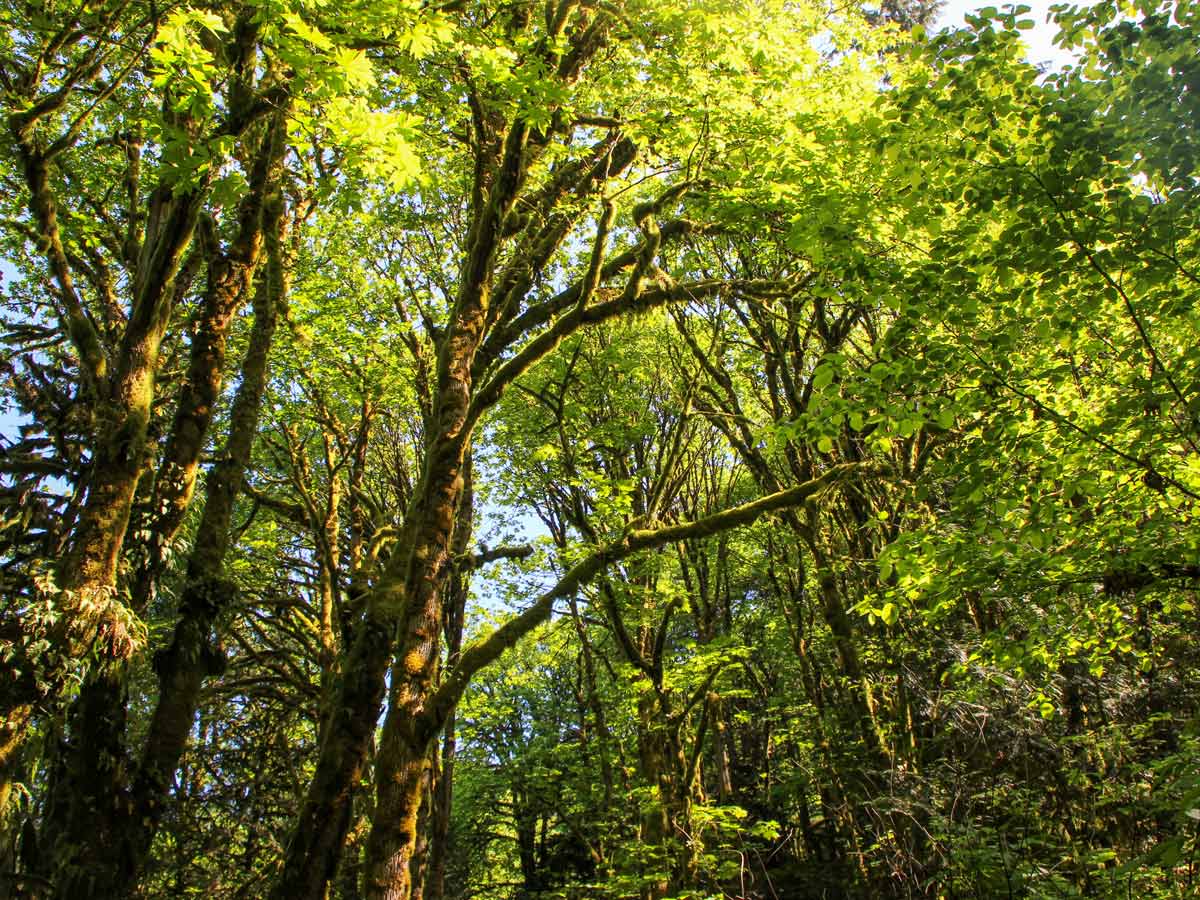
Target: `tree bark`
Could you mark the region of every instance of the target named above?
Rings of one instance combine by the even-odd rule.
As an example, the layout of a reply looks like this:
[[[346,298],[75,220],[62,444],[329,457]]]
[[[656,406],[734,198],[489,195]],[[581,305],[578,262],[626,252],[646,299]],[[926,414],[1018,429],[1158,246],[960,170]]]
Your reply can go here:
[[[284,231],[284,200],[278,183],[264,203],[264,230],[268,247],[268,264],[254,299],[254,323],[241,369],[241,381],[231,410],[229,435],[223,455],[208,476],[205,505],[189,561],[178,622],[170,645],[154,660],[159,682],[159,695],[141,757],[134,789],[138,825],[135,852],[138,869],[142,865],[163,812],[168,789],[191,730],[204,678],[224,670],[224,653],[212,631],[218,618],[230,605],[237,590],[221,573],[231,539],[234,507],[252,451],[267,382],[270,348],[288,284],[281,244]],[[282,116],[275,139],[282,141]]]
[[[430,805],[429,857],[423,894],[424,900],[443,900],[445,889],[445,876],[453,798],[453,778],[456,749],[456,715],[454,707],[448,712],[442,731],[440,763],[434,770],[435,779]],[[462,646],[469,578],[464,561],[470,544],[473,527],[474,497],[471,460],[468,456],[464,469],[464,488],[452,550],[453,558],[457,561],[449,583],[443,624],[448,668],[453,668],[458,661]]]
[[[227,342],[236,312],[250,299],[264,244],[264,208],[271,178],[276,175],[283,147],[268,128],[260,143],[249,181],[249,191],[238,205],[236,234],[226,250],[216,247],[217,237],[211,225],[200,244],[207,258],[207,276],[199,320],[189,348],[188,368],[154,483],[154,495],[147,523],[151,536],[146,545],[146,554],[131,581],[131,607],[140,615],[148,608],[167,560],[167,553],[191,506],[201,459],[225,380]]]
[[[210,475],[204,512],[191,555],[178,621],[171,644],[154,660],[159,679],[159,695],[140,765],[131,773],[124,748],[125,666],[123,659],[100,659],[89,673],[76,706],[73,740],[75,751],[65,753],[66,764],[54,789],[46,827],[53,847],[49,857],[56,898],[118,897],[133,893],[166,803],[168,791],[192,725],[203,679],[220,670],[223,658],[210,633],[217,616],[229,605],[234,589],[218,576],[229,541],[233,507],[257,429],[258,416],[265,387],[268,356],[282,291],[286,290],[279,245],[284,203],[277,189],[267,202],[264,217],[272,258],[255,298],[255,323],[242,367],[242,378],[231,414],[230,434],[224,457]]]

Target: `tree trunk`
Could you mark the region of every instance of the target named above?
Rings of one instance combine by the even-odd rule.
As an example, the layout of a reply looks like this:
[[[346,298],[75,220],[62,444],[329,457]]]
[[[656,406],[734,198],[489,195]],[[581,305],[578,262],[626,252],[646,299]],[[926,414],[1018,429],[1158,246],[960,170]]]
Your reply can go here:
[[[426,744],[403,743],[393,734],[389,754],[380,753],[376,762],[379,769],[387,773],[387,782],[378,779],[377,792],[380,798],[367,849],[366,897],[370,900],[409,900],[411,894],[412,856],[416,846],[418,817],[427,780],[428,758]]]
[[[669,844],[673,831],[670,815],[670,796],[675,792],[667,768],[667,753],[662,726],[655,722],[654,698],[647,692],[638,699],[638,741],[640,769],[643,780],[653,792],[653,799],[644,805],[641,818],[640,853],[649,855],[650,871],[642,876],[641,900],[661,900],[669,893],[671,882],[671,852]]]
[[[385,678],[392,644],[392,621],[384,610],[403,600],[403,588],[385,577],[384,582],[370,595],[365,619],[356,629],[356,639],[338,682],[337,700],[332,707],[316,768],[285,851],[284,864],[269,896],[275,900],[325,900],[326,886],[334,877],[350,823],[352,798],[364,775],[386,686]]]
[[[34,666],[24,666],[21,677],[5,673],[0,697],[0,774],[12,771],[9,762],[27,732],[32,706],[54,701],[64,690],[69,662],[95,650],[101,660],[126,660],[142,643],[136,620],[116,595],[117,570],[137,485],[147,467],[146,437],[153,399],[159,347],[171,312],[173,280],[196,226],[203,191],[174,196],[169,188],[159,188],[152,197],[148,232],[134,282],[134,297],[115,372],[99,383],[95,418],[99,429],[92,456],[86,499],[47,598],[57,618],[44,632],[54,652],[39,654]],[[38,216],[40,226],[57,236],[52,205]],[[38,635],[29,633],[23,639],[36,640]]]
[[[452,708],[447,715],[443,731],[440,764],[434,771],[435,777],[430,809],[429,858],[422,900],[443,900],[445,889],[445,875],[453,797],[453,779],[456,748],[456,713]],[[462,646],[469,578],[462,564],[456,564],[448,585],[443,624],[448,668],[457,664]],[[474,496],[471,458],[467,457],[464,466],[464,486],[453,543],[452,553],[454,560],[463,560],[470,546],[473,524]]]
[[[471,242],[462,268],[459,293],[439,355],[432,420],[434,431],[429,440],[422,479],[408,520],[414,524],[404,580],[406,601],[401,618],[389,709],[384,723],[376,769],[376,814],[367,850],[366,896],[371,900],[409,900],[409,872],[427,753],[437,730],[425,708],[433,689],[439,653],[446,579],[452,569],[451,546],[466,481],[466,458],[469,447],[473,393],[473,366],[488,317],[496,255],[500,245],[502,227],[523,180],[528,162],[525,151],[529,127],[518,119],[505,137],[503,153],[494,172],[483,172],[479,177],[491,182],[472,224]]]
[[[211,633],[217,617],[231,603],[234,587],[219,576],[231,534],[233,508],[251,452],[266,383],[268,355],[286,282],[279,245],[283,214],[283,197],[275,192],[264,215],[272,259],[254,300],[255,322],[242,367],[242,379],[231,413],[230,434],[224,457],[209,475],[206,504],[190,559],[178,622],[171,644],[154,659],[159,681],[159,696],[137,773],[124,772],[124,661],[102,661],[94,666],[78,700],[76,751],[68,754],[66,779],[55,786],[51,796],[65,795],[47,821],[56,849],[51,857],[57,898],[117,897],[132,893],[148,855],[182,753],[192,727],[203,679],[223,668],[223,654]]]
[[[456,714],[451,711],[445,726],[442,742],[440,771],[438,771],[434,790],[430,830],[430,858],[423,900],[443,900],[445,893],[445,876],[449,849],[448,845],[453,804],[453,782],[454,764],[457,745],[456,736]]]
[[[190,345],[188,368],[154,484],[154,495],[146,526],[152,535],[146,543],[145,556],[131,580],[131,607],[141,616],[154,598],[158,580],[166,565],[167,553],[191,507],[201,457],[224,385],[228,337],[236,314],[250,297],[262,254],[266,193],[277,168],[282,147],[268,129],[255,157],[249,191],[238,205],[238,233],[224,252],[216,245],[218,238],[211,223],[200,242],[208,268],[200,318]]]

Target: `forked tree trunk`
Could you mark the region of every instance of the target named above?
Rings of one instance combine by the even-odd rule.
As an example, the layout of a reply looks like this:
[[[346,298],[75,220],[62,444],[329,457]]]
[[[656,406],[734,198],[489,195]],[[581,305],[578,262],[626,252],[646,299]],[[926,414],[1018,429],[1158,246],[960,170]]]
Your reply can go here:
[[[52,794],[46,825],[49,849],[46,874],[54,883],[54,896],[67,900],[132,895],[162,815],[178,761],[191,731],[203,678],[219,670],[222,658],[210,635],[214,621],[231,600],[232,588],[218,576],[229,541],[233,507],[254,440],[266,378],[267,360],[282,292],[286,289],[279,247],[283,213],[282,196],[277,192],[268,200],[264,220],[272,257],[254,300],[255,322],[242,367],[242,379],[231,413],[230,435],[223,458],[210,473],[205,508],[191,557],[173,642],[154,662],[159,676],[159,698],[150,726],[146,747],[136,772],[125,771],[129,760],[124,748],[126,667],[123,660],[99,660],[89,672],[73,715],[72,749],[65,753]]]
[[[477,248],[470,262],[482,265],[463,282],[471,287],[460,296],[454,328],[440,357],[434,421],[439,431],[428,451],[406,577],[406,600],[392,676],[392,692],[376,761],[376,814],[367,848],[366,893],[369,900],[409,900],[412,856],[416,843],[416,830],[432,739],[437,735],[425,713],[439,661],[445,584],[453,562],[451,548],[465,483],[466,424],[472,389],[471,366],[482,332],[490,297],[492,248]],[[495,230],[507,209],[507,205],[494,211],[496,222],[488,227]],[[485,252],[487,260],[473,258]]]
[[[153,599],[172,545],[191,507],[200,463],[225,382],[228,341],[236,314],[250,299],[264,244],[264,207],[271,180],[276,174],[283,148],[268,126],[260,142],[249,178],[249,190],[239,203],[237,213],[238,229],[228,248],[220,249],[213,222],[202,233],[197,261],[203,255],[207,260],[207,274],[200,315],[189,349],[188,367],[156,476],[150,512],[144,523],[151,536],[145,542],[145,554],[131,579],[131,606],[136,613],[143,614]]]
[[[96,421],[99,429],[91,462],[86,498],[65,556],[59,564],[47,600],[55,619],[43,630],[52,652],[39,653],[17,676],[15,668],[0,680],[0,783],[9,783],[15,756],[28,733],[34,709],[41,703],[53,703],[64,691],[70,662],[94,650],[101,660],[125,660],[142,643],[134,619],[116,594],[117,570],[137,486],[147,466],[146,437],[153,399],[159,347],[170,316],[173,280],[196,226],[203,191],[176,196],[164,187],[152,198],[149,226],[135,281],[130,317],[113,374],[97,383]],[[42,210],[35,173],[30,176],[39,226],[58,237],[52,206]],[[42,632],[26,636],[38,640]]]
[[[213,629],[219,616],[229,607],[236,590],[223,575],[224,562],[232,537],[233,512],[255,441],[268,374],[269,356],[277,321],[289,286],[281,243],[284,236],[284,200],[278,183],[264,204],[264,231],[268,248],[268,263],[254,298],[254,323],[241,369],[241,380],[230,414],[230,431],[223,456],[208,475],[205,504],[189,562],[178,621],[171,643],[155,661],[160,694],[151,720],[134,785],[136,827],[133,851],[138,871],[143,866],[167,800],[167,793],[193,724],[204,679],[223,670],[225,657]],[[276,141],[282,141],[282,116],[276,124]]]
[[[129,311],[120,339],[106,347],[79,298],[72,277],[72,268],[58,223],[58,206],[51,180],[51,162],[89,132],[81,128],[103,98],[128,75],[106,68],[106,43],[86,38],[94,45],[88,65],[75,71],[55,92],[6,119],[29,194],[29,209],[38,245],[56,284],[62,323],[79,361],[80,398],[91,407],[94,434],[84,504],[71,530],[67,549],[42,593],[53,621],[46,625],[35,622],[22,639],[36,647],[47,641],[50,649],[32,653],[20,676],[0,672],[0,792],[36,708],[53,709],[65,690],[72,661],[93,652],[101,662],[126,660],[142,642],[136,617],[117,596],[117,575],[135,494],[149,463],[147,436],[154,400],[160,348],[177,296],[175,280],[192,239],[217,165],[206,167],[196,183],[183,190],[170,177],[161,179],[149,196],[145,213],[131,207],[127,238],[121,252],[128,266]],[[38,123],[59,113],[67,101],[89,84],[100,91],[93,107],[48,148]],[[232,84],[223,131],[236,139],[260,113],[242,84]],[[241,12],[229,55],[237,62],[247,63],[257,45],[256,9]],[[167,111],[174,124],[186,129],[188,112]],[[135,176],[129,204],[136,208],[139,200]],[[67,29],[73,42],[89,33]],[[100,674],[92,683],[111,681],[111,674]],[[239,65],[239,72],[255,72],[253,65]],[[103,14],[95,24],[105,29]]]

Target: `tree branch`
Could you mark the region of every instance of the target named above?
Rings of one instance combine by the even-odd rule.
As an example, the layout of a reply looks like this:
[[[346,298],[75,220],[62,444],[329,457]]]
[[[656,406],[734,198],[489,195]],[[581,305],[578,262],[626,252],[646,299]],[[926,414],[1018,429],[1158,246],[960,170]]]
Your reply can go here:
[[[846,463],[834,467],[822,475],[802,484],[699,519],[653,529],[633,529],[615,541],[595,549],[570,569],[528,609],[497,628],[486,637],[463,650],[458,664],[442,683],[427,706],[422,724],[425,734],[434,735],[441,728],[449,711],[455,707],[475,673],[492,663],[519,640],[547,620],[551,615],[554,601],[575,593],[609,566],[638,552],[682,540],[708,536],[753,522],[767,513],[804,504],[848,477],[880,471],[880,466],[863,463]]]
[[[735,282],[718,279],[641,291],[632,296],[626,294],[589,306],[579,305],[559,318],[550,326],[531,339],[515,355],[505,362],[474,396],[467,418],[468,423],[473,426],[483,412],[497,402],[510,384],[557,347],[562,340],[585,325],[597,324],[627,313],[646,310],[674,302],[690,301],[713,295],[729,289],[750,289],[765,283],[759,282]],[[581,299],[586,303],[586,294],[580,294]]]
[[[525,559],[534,553],[534,546],[527,544],[511,546],[505,546],[489,549],[483,548],[477,553],[465,555],[459,562],[461,571],[472,571],[492,562],[502,559]]]

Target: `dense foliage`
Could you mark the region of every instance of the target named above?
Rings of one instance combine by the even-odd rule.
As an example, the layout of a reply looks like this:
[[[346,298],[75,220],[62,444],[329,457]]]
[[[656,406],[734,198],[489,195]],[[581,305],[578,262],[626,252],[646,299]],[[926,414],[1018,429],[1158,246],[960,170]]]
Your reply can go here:
[[[1200,5],[1182,0],[1056,8],[1055,27],[1072,64],[1046,72],[1023,62],[1027,7],[984,8],[961,30],[929,34],[935,4],[913,0],[859,6],[810,0],[563,0],[500,2],[241,0],[229,3],[0,2],[0,253],[4,276],[0,402],[0,897],[424,898],[1188,898],[1200,892],[1200,313],[1200,145]]]

